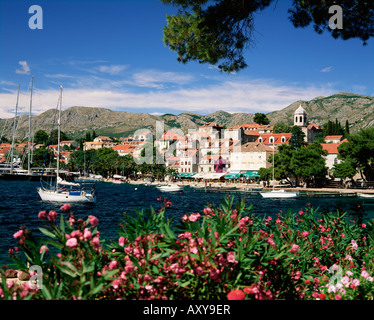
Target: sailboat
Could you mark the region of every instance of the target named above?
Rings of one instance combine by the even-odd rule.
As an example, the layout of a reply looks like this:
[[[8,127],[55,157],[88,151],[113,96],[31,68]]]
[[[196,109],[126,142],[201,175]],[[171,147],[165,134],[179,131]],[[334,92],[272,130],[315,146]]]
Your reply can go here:
[[[31,171],[31,121],[32,99],[33,81],[33,77],[31,77],[30,92],[30,100],[29,119],[29,123],[28,146],[28,169],[26,170],[22,168],[21,163],[15,168],[13,159],[14,143],[16,131],[17,111],[18,107],[19,87],[18,88],[17,100],[15,117],[13,129],[13,136],[12,143],[11,156],[12,162],[8,172],[3,172],[0,179],[9,180],[19,180],[38,181],[41,175]]]
[[[60,144],[61,122],[62,89],[60,85],[59,107],[58,120],[58,136],[57,159],[57,164],[56,173],[57,179],[49,185],[45,186],[43,184],[43,175],[40,180],[41,182],[41,187],[37,189],[38,193],[40,197],[43,201],[48,201],[63,202],[67,203],[72,202],[94,202],[96,199],[94,184],[82,183],[76,183],[73,181],[67,181],[62,178],[60,173],[64,174],[60,170]]]
[[[264,192],[260,192],[260,195],[264,198],[271,198],[275,199],[282,198],[295,198],[299,196],[300,195],[296,192],[287,192],[283,189],[277,190],[274,189],[275,180],[274,169],[274,155],[275,147],[274,140],[275,140],[273,137],[273,169],[272,173],[273,177],[273,189],[272,191]]]

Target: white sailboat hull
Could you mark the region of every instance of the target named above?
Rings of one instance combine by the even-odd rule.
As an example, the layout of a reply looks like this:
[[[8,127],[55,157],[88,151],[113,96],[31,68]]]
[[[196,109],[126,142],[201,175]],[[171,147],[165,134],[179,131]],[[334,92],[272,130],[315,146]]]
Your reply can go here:
[[[183,188],[179,186],[175,185],[164,185],[162,186],[157,186],[157,189],[163,192],[170,192],[181,191]]]
[[[37,189],[38,193],[40,197],[43,201],[66,202],[66,203],[73,202],[95,202],[96,198],[96,197],[91,194],[88,194],[84,192],[57,191],[47,190],[40,188]]]
[[[364,198],[373,198],[374,200],[374,194],[369,194],[361,193],[357,193],[358,196]]]
[[[261,196],[264,198],[295,198],[299,196],[300,195],[296,192],[286,192],[283,190],[272,190],[274,191],[266,192],[260,192]]]

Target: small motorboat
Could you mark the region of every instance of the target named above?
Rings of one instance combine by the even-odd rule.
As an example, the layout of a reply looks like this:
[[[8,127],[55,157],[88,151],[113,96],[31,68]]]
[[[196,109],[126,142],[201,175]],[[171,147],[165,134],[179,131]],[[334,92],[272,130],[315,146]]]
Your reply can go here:
[[[285,190],[281,189],[283,190],[273,190],[269,192],[260,192],[261,196],[264,198],[295,198],[299,196],[300,195],[296,192],[285,192]]]
[[[374,193],[368,194],[370,193],[357,193],[357,196],[364,198],[370,198],[374,199]]]
[[[167,185],[158,185],[156,188],[161,191],[164,192],[172,192],[179,191],[183,190],[183,187],[176,185],[169,184]]]

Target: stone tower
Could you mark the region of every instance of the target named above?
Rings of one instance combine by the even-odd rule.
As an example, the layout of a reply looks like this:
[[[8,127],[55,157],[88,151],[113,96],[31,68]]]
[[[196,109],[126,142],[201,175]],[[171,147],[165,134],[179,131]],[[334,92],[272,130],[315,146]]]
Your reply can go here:
[[[296,126],[303,127],[307,127],[307,114],[304,108],[300,104],[299,108],[296,109],[294,113],[294,125]]]
[[[294,115],[294,125],[300,127],[304,133],[305,135],[304,141],[306,142],[310,142],[311,138],[309,135],[309,131],[307,127],[307,114],[304,108],[300,104],[298,108],[295,110]]]

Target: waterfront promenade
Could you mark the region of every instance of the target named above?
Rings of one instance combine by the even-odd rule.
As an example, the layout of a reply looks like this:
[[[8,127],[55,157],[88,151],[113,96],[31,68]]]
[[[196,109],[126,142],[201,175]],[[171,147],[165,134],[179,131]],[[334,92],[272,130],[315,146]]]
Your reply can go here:
[[[132,180],[128,182],[135,185],[140,184],[150,185],[169,184],[167,183],[175,184],[183,186],[188,186],[206,190],[208,192],[213,191],[222,192],[226,191],[230,192],[234,191],[241,192],[256,192],[255,190],[260,188],[264,191],[268,191],[272,190],[272,187],[262,187],[258,184],[237,183],[217,182],[208,182],[205,184],[204,182],[188,181],[166,182],[161,182],[157,181],[151,182],[147,182],[140,180],[134,181]],[[275,188],[278,189],[284,189],[288,191],[295,191],[304,194],[312,194],[316,193],[327,194],[333,194],[348,195],[354,196],[359,193],[372,194],[374,195],[374,189],[369,189],[339,188],[315,188],[297,187],[293,188],[280,185],[276,185]]]

